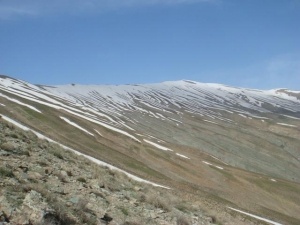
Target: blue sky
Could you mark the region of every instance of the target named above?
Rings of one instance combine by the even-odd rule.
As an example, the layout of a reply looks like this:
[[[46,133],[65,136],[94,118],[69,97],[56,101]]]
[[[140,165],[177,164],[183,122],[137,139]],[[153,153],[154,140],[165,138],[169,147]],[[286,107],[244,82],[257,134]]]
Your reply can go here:
[[[294,0],[51,0],[0,0],[0,73],[38,84],[65,84],[69,83],[98,84],[154,83],[164,81],[185,79],[206,82],[222,83],[228,85],[264,89],[283,87],[300,90],[300,0]]]

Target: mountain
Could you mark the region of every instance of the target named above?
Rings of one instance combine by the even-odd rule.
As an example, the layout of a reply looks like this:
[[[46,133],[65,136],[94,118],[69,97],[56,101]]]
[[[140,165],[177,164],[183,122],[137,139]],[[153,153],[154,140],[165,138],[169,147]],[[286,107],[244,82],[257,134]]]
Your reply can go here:
[[[232,87],[219,84],[207,84],[184,80],[151,84],[125,85],[81,85],[75,84],[54,86],[36,85],[1,75],[0,80],[0,112],[3,118],[14,121],[62,145],[77,151],[93,159],[100,160],[103,164],[128,173],[136,179],[142,179],[155,185],[198,195],[210,202],[234,214],[238,213],[226,207],[236,208],[286,224],[300,224],[300,194],[300,92],[286,89],[260,90]]]

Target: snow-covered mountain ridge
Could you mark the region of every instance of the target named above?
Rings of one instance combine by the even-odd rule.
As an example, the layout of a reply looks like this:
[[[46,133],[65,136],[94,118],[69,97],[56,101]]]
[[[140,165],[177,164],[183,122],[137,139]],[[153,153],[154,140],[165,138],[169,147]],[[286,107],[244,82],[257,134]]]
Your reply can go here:
[[[44,88],[52,93],[70,100],[76,100],[80,101],[83,96],[96,100],[94,103],[98,103],[97,97],[103,98],[119,104],[130,110],[130,106],[134,106],[135,101],[151,104],[152,107],[159,106],[163,110],[164,108],[173,107],[186,110],[193,110],[199,113],[205,113],[207,109],[230,109],[234,110],[238,107],[265,112],[270,111],[261,105],[267,102],[275,107],[281,107],[292,112],[300,111],[299,105],[300,101],[298,98],[288,93],[298,93],[292,91],[279,89],[266,91],[231,87],[219,84],[207,83],[201,83],[189,81],[174,81],[155,84],[137,85],[123,85],[113,86],[109,85],[105,86],[101,85],[69,85],[49,87]]]
[[[146,113],[160,119],[167,119],[160,112],[175,114],[181,112],[195,113],[204,116],[208,116],[214,119],[223,119],[220,111],[244,113],[249,115],[258,112],[279,112],[284,114],[300,116],[300,100],[296,95],[300,92],[290,91],[285,89],[269,90],[266,91],[233,87],[217,84],[208,84],[191,81],[183,81],[165,82],[157,84],[135,85],[81,85],[41,86],[32,85],[26,82],[16,80],[5,77],[0,78],[0,90],[6,91],[31,100],[41,100],[56,105],[69,104],[94,113],[96,112],[109,122],[115,122],[123,117],[121,115],[125,111],[136,111],[142,113]]]

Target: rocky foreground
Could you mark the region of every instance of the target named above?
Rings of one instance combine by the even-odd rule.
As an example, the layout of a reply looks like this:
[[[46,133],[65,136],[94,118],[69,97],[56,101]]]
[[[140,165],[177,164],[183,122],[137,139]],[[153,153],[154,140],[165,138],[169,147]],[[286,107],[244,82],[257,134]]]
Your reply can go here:
[[[124,175],[106,168],[100,167],[84,158],[67,151],[55,144],[39,139],[31,132],[25,132],[0,119],[0,225],[8,224],[37,225],[93,224],[135,224],[177,224],[181,225],[196,224],[217,224],[216,218],[205,215],[198,206],[185,201],[180,197],[170,194],[174,191],[158,188],[134,181]]]

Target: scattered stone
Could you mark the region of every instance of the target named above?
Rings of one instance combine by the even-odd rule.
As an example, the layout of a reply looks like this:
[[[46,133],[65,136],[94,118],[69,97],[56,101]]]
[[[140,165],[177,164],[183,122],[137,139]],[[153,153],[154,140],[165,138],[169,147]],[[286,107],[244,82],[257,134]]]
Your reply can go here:
[[[73,197],[69,199],[70,202],[74,204],[77,204],[79,201],[79,197]]]
[[[36,172],[34,172],[30,171],[29,173],[28,171],[28,179],[33,180],[39,180],[43,178],[43,177],[40,173]]]
[[[109,224],[113,219],[111,216],[106,213],[105,214],[101,219],[103,221],[107,224]]]

